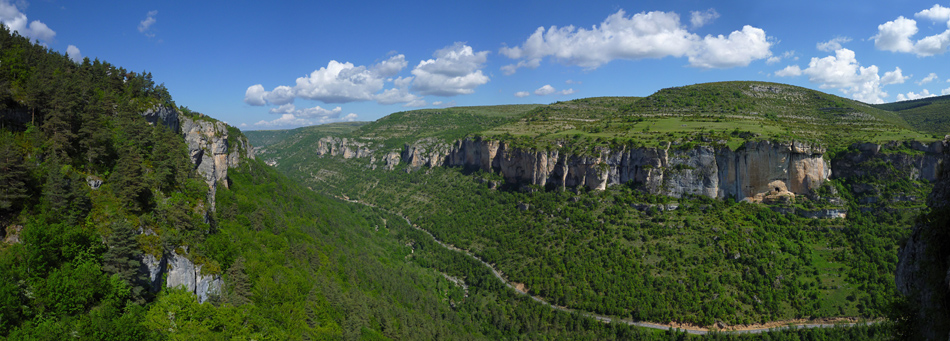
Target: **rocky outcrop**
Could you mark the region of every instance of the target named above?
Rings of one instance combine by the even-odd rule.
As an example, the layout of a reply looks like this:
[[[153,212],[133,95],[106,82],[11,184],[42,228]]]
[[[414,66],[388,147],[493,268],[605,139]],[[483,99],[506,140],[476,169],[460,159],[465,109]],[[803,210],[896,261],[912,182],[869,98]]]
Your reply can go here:
[[[250,158],[254,157],[250,144],[243,136],[239,138],[235,137],[230,144],[227,125],[220,121],[202,120],[195,120],[188,117],[181,117],[181,131],[188,146],[191,159],[194,164],[198,173],[204,178],[210,189],[209,194],[209,200],[213,212],[215,206],[214,199],[218,184],[223,184],[226,189],[229,185],[227,178],[227,172],[229,168],[236,167],[240,162],[242,150]]]
[[[833,162],[833,173],[839,178],[857,177],[890,173],[912,180],[925,180],[931,182],[937,181],[944,162],[943,152],[948,148],[946,142],[942,141],[925,144],[917,141],[905,142],[896,141],[883,144],[865,143],[855,144],[847,151],[838,155]]]
[[[327,155],[334,156],[341,156],[345,159],[371,157],[374,151],[369,148],[370,144],[352,139],[336,137],[324,137],[317,141],[317,148],[314,152],[319,156]]]
[[[899,258],[895,275],[897,290],[907,297],[910,313],[916,315],[909,319],[915,324],[908,329],[920,333],[919,338],[932,340],[947,339],[950,334],[950,251],[947,247],[950,243],[950,168],[940,170],[936,184],[928,199],[931,212],[914,227],[910,237],[899,251]],[[941,161],[946,162],[948,155],[944,147]]]
[[[147,273],[152,292],[158,292],[162,287],[162,279],[165,279],[165,287],[173,288],[181,286],[190,292],[195,294],[200,302],[205,302],[211,295],[220,294],[223,283],[220,274],[203,274],[201,265],[195,265],[190,259],[173,251],[167,254],[163,254],[161,259],[147,253],[142,260],[144,273]]]
[[[150,125],[160,124],[167,127],[176,133],[180,133],[179,113],[172,107],[160,106],[156,106],[147,110],[141,114]]]

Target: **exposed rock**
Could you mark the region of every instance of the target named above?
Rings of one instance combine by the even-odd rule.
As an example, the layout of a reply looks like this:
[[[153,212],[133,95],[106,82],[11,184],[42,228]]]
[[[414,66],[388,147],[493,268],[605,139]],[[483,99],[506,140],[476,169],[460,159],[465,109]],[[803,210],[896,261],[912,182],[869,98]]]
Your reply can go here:
[[[827,209],[820,209],[811,211],[807,210],[797,210],[797,215],[807,218],[813,218],[827,219],[846,218],[848,210],[844,208],[831,208]]]
[[[149,109],[142,113],[148,123],[153,125],[157,124],[161,124],[167,127],[176,133],[180,132],[179,114],[173,107],[159,106],[158,105]]]
[[[181,130],[189,149],[189,153],[198,173],[204,178],[210,189],[209,196],[212,212],[215,207],[214,199],[218,183],[223,184],[226,189],[229,185],[227,178],[227,169],[238,166],[241,157],[240,152],[244,151],[249,159],[254,157],[253,150],[246,138],[234,138],[233,145],[238,148],[229,149],[229,139],[227,125],[220,121],[200,120],[194,120],[188,117],[181,117]]]
[[[894,142],[883,145],[871,143],[853,144],[850,152],[840,153],[835,159],[833,165],[833,172],[836,178],[856,177],[880,174],[888,172],[899,172],[896,174],[911,180],[924,180],[933,182],[937,180],[944,161],[942,154],[946,147],[946,141],[939,141],[928,144],[913,142]],[[886,149],[895,149],[905,147],[924,153],[886,153]],[[853,189],[857,195],[872,189],[867,185],[859,185],[863,187]]]
[[[86,181],[90,188],[94,190],[97,190],[102,185],[103,181],[103,180],[98,177],[90,175],[86,177]]]
[[[14,244],[21,243],[20,237],[20,233],[24,227],[21,225],[12,225],[7,227],[5,232],[4,243],[9,244]]]
[[[937,181],[928,199],[931,212],[915,226],[909,238],[899,252],[899,259],[896,270],[895,280],[898,291],[908,298],[908,306],[916,316],[910,319],[915,324],[909,329],[920,333],[919,338],[932,340],[947,339],[950,334],[950,277],[950,251],[947,247],[950,243],[950,195],[950,166],[940,172]],[[941,158],[942,163],[948,158],[945,146],[940,146]],[[936,151],[936,148],[928,147],[928,151]]]
[[[195,294],[200,302],[206,301],[211,295],[220,293],[223,283],[219,274],[202,274],[200,265],[196,266],[193,262],[186,257],[175,252],[164,254],[160,259],[148,254],[142,257],[143,270],[148,274],[152,292],[156,292],[162,288],[161,279],[166,278],[165,286],[171,288],[182,286],[190,292]]]

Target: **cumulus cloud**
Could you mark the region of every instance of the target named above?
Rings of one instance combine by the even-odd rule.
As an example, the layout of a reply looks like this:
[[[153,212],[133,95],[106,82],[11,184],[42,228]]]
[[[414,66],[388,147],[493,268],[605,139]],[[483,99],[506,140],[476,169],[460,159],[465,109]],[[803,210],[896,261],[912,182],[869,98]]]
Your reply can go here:
[[[358,101],[371,101],[374,97],[375,93],[383,89],[385,77],[364,66],[356,66],[350,62],[342,63],[332,59],[328,65],[312,72],[309,76],[297,78],[294,89],[297,96],[303,98],[320,101],[326,103],[344,103]]]
[[[543,96],[554,94],[561,95],[569,95],[577,92],[572,88],[558,91],[552,85],[547,84],[539,88],[534,91],[534,95]],[[526,97],[530,95],[528,92],[523,91],[515,93],[515,96],[520,97]]]
[[[790,77],[799,76],[803,73],[799,66],[795,65],[790,65],[783,69],[775,72],[775,75],[781,77]]]
[[[71,60],[77,63],[81,62],[83,58],[81,54],[81,52],[79,48],[73,45],[68,45],[66,51],[68,55]]]
[[[906,94],[897,94],[897,100],[900,101],[912,100],[938,96],[935,94],[930,93],[927,89],[922,89],[921,93],[917,94],[913,92],[909,92],[905,95]]]
[[[698,28],[706,25],[707,24],[720,17],[719,13],[714,9],[711,8],[703,12],[697,11],[691,11],[691,24],[693,28]]]
[[[838,89],[843,93],[850,96],[854,99],[868,103],[883,103],[883,99],[889,95],[881,89],[882,82],[877,65],[862,67],[857,60],[854,52],[845,48],[836,51],[834,56],[829,56],[822,58],[812,58],[807,69],[801,70],[802,74],[807,75],[810,82],[818,84],[821,89],[831,88]],[[899,69],[895,69],[888,80],[893,82],[899,74]]]
[[[372,66],[357,66],[348,62],[342,63],[332,59],[326,66],[316,70],[304,77],[297,78],[294,86],[281,85],[268,92],[261,84],[251,85],[246,91],[244,102],[255,106],[288,104],[299,98],[320,101],[324,103],[343,103],[363,101],[376,101],[381,104],[405,103],[418,100],[420,97],[409,93],[408,89],[413,77],[400,77],[394,80],[390,79],[408,65],[404,55],[399,54]],[[387,82],[394,82],[395,88],[383,90]]]
[[[729,68],[749,65],[752,61],[771,57],[770,49],[771,45],[766,36],[764,30],[747,25],[740,31],[734,31],[727,37],[720,35],[715,37],[707,36],[688,53],[688,59],[691,66],[703,68]]]
[[[310,108],[298,109],[292,104],[286,104],[270,110],[271,113],[280,115],[279,118],[272,120],[262,120],[254,124],[258,127],[277,128],[305,126],[340,121],[355,121],[359,116],[353,112],[341,117],[342,112],[342,108],[338,107],[331,109],[325,109],[319,106]]]
[[[474,52],[473,48],[460,42],[458,42],[437,51],[432,55],[436,58],[421,61],[411,72],[415,77],[411,89],[423,95],[448,96],[453,96],[473,93],[475,88],[488,82],[490,78],[483,74],[481,70],[487,59],[488,51]]]
[[[837,37],[825,42],[820,42],[816,44],[816,48],[821,51],[828,52],[832,52],[842,48],[842,44],[848,43],[853,40],[848,37]]]
[[[950,45],[950,8],[934,5],[934,7],[916,13],[915,17],[932,21],[938,23],[945,23],[949,28],[941,33],[926,36],[916,41],[911,38],[919,32],[916,20],[900,16],[896,19],[885,23],[878,26],[878,33],[870,38],[875,41],[875,46],[879,49],[893,52],[912,53],[922,57],[945,53]]]
[[[950,26],[950,8],[944,7],[936,3],[932,8],[924,10],[915,14],[915,17],[920,18],[928,19],[934,22],[947,22]]]
[[[941,95],[950,95],[950,88],[946,88],[941,91]]]
[[[543,96],[551,94],[555,92],[557,90],[550,85],[545,85],[540,88],[534,91],[535,96],[536,95]]]
[[[342,112],[342,108],[338,106],[333,109],[326,109],[319,106],[311,107],[312,108],[297,109],[294,104],[285,104],[270,110],[270,114],[291,114],[299,118],[338,118]]]
[[[520,46],[500,48],[500,53],[519,62],[501,67],[505,74],[511,74],[521,67],[537,68],[545,57],[549,57],[561,63],[594,69],[616,59],[636,60],[650,58],[679,57],[687,56],[691,66],[705,68],[725,68],[748,65],[751,61],[771,57],[770,48],[772,44],[761,29],[745,25],[741,31],[735,31],[726,36],[722,35],[701,37],[688,31],[681,23],[678,13],[659,11],[638,13],[628,17],[622,9],[609,16],[599,25],[589,29],[570,26],[562,27],[552,26],[547,29],[539,27]]]
[[[27,16],[18,9],[18,4],[22,9],[26,5],[22,3],[12,4],[6,0],[0,0],[0,23],[8,27],[9,30],[16,32],[23,36],[33,39],[37,39],[46,42],[51,42],[57,33],[51,29],[45,24],[37,19],[29,23]]]
[[[922,79],[922,80],[916,83],[919,85],[921,85],[932,82],[933,81],[938,79],[938,76],[934,73],[929,73],[929,75]]]
[[[414,77],[399,77],[393,81],[395,88],[388,89],[377,95],[376,98],[377,103],[386,105],[400,103],[407,103],[407,106],[420,106],[421,97],[409,92],[409,87]]]
[[[262,106],[266,104],[264,97],[267,93],[267,92],[261,84],[256,84],[248,87],[244,98],[244,102],[250,105],[257,106]]]
[[[150,30],[152,25],[155,24],[158,11],[157,10],[153,10],[148,12],[146,18],[139,23],[138,27],[138,31],[144,34],[149,37],[154,37],[155,34]]]
[[[902,76],[902,70],[898,67],[893,71],[885,72],[884,76],[881,78],[881,82],[883,85],[896,84],[902,84],[908,79],[912,76]]]

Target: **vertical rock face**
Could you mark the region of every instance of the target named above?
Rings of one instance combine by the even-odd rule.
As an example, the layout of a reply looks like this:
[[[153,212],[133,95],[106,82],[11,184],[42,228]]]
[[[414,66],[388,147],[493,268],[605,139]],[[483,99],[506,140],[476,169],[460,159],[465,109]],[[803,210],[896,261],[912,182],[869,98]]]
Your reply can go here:
[[[229,151],[229,139],[227,125],[219,121],[194,120],[187,117],[181,117],[181,131],[188,146],[190,155],[198,173],[204,178],[210,189],[209,196],[212,212],[215,206],[214,199],[218,183],[229,186],[227,179],[227,172],[229,168],[236,167],[240,161],[240,152],[245,151],[250,159],[254,157],[251,146],[246,138],[234,138],[234,145],[239,147]]]
[[[914,141],[912,142],[893,142],[885,144],[864,143],[852,145],[849,151],[841,154],[836,159],[834,165],[834,173],[839,177],[863,176],[895,171],[906,176],[911,180],[925,180],[931,182],[937,181],[942,167],[945,162],[944,152],[946,148],[946,141],[939,141],[928,144]],[[903,151],[905,152],[888,152],[895,150]]]
[[[919,337],[932,340],[947,339],[950,334],[950,250],[948,246],[950,242],[950,168],[945,167],[939,174],[933,190],[928,199],[928,205],[931,209],[931,213],[913,228],[911,235],[899,252],[899,259],[895,275],[896,288],[908,298],[908,305],[914,315],[911,319],[914,324],[910,329],[920,333]],[[943,163],[949,158],[945,148],[940,149]]]
[[[148,123],[153,125],[158,124],[164,125],[176,133],[180,132],[179,114],[173,107],[160,106],[156,106],[149,109],[142,113],[142,114]]]
[[[196,265],[187,258],[172,251],[168,262],[167,279],[166,286],[172,288],[181,286],[190,292],[195,294],[200,302],[204,302],[212,295],[220,293],[221,288],[223,283],[219,275],[201,274],[202,265]]]
[[[642,185],[650,192],[678,197],[685,195],[700,195],[716,198],[734,197],[738,200],[763,201],[765,194],[779,192],[791,195],[808,193],[819,186],[831,176],[831,169],[823,158],[824,149],[800,143],[749,142],[737,150],[707,146],[684,148],[625,148],[618,149],[600,148],[587,155],[573,155],[561,153],[557,150],[542,151],[513,148],[503,142],[475,139],[457,140],[452,147],[426,140],[423,146],[413,144],[407,145],[402,155],[404,161],[415,168],[425,165],[432,167],[445,165],[480,169],[487,172],[499,172],[508,182],[547,186],[585,186],[593,190],[604,190],[607,186],[631,182]]]

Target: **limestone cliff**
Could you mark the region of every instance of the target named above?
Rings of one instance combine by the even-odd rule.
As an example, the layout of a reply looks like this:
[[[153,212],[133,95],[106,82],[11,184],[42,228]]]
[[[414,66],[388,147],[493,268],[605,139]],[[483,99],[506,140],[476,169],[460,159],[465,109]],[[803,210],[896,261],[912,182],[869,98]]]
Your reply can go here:
[[[583,186],[593,190],[602,190],[609,186],[633,182],[652,193],[680,197],[686,195],[701,195],[714,198],[733,198],[738,201],[765,202],[785,202],[797,195],[810,194],[834,175],[839,178],[859,177],[869,172],[881,172],[868,168],[869,164],[890,165],[899,176],[915,180],[935,181],[943,163],[940,153],[947,148],[944,143],[896,142],[885,144],[856,144],[849,150],[838,155],[833,162],[827,158],[823,147],[801,142],[776,142],[766,141],[748,142],[734,150],[729,148],[699,145],[664,145],[660,147],[600,147],[583,154],[573,154],[557,147],[546,150],[519,149],[503,141],[478,138],[466,138],[449,143],[435,138],[425,138],[405,145],[400,151],[389,151],[379,157],[384,169],[394,170],[401,162],[410,170],[426,167],[453,166],[492,172],[502,175],[508,183],[563,187]],[[359,140],[354,138],[324,137],[319,142],[316,154],[322,156],[341,156],[345,158],[369,158],[375,168],[377,151],[384,149],[370,140]],[[806,216],[837,217],[845,215],[844,211],[834,210],[826,212],[803,212]]]
[[[254,158],[252,148],[245,136],[229,136],[229,130],[225,123],[200,117],[193,118],[179,114],[174,108],[156,107],[141,113],[150,124],[162,124],[181,134],[189,148],[189,155],[195,167],[196,172],[205,180],[210,190],[208,196],[210,211],[214,212],[216,191],[219,183],[228,188],[228,169],[238,166],[242,157]],[[145,255],[142,260],[142,272],[148,275],[152,291],[157,291],[164,287],[174,287],[183,286],[198,297],[200,302],[205,301],[210,295],[220,292],[223,283],[219,274],[202,274],[202,265],[197,265],[188,257],[187,252],[167,251],[157,257],[153,255]]]
[[[156,292],[162,288],[162,279],[165,280],[164,287],[172,288],[181,286],[190,292],[195,294],[200,302],[204,302],[212,295],[220,293],[223,286],[223,282],[220,274],[208,274],[202,273],[202,265],[196,265],[185,256],[174,251],[162,255],[161,259],[148,254],[143,257],[143,272],[147,273],[152,292]]]
[[[652,193],[680,197],[688,194],[719,198],[733,197],[738,200],[763,201],[769,195],[783,194],[791,195],[808,193],[819,186],[831,176],[831,168],[823,158],[824,150],[820,147],[799,143],[749,142],[734,151],[726,147],[699,146],[684,148],[667,146],[652,148],[642,147],[598,148],[592,153],[581,155],[568,154],[556,149],[544,151],[515,148],[504,142],[479,139],[462,139],[450,146],[427,140],[407,145],[402,154],[402,159],[411,167],[458,166],[499,173],[510,183],[566,187],[584,186],[593,190],[604,190],[607,186],[631,182],[641,185]]]
[[[950,250],[948,246],[950,242],[950,167],[939,167],[938,179],[928,199],[928,205],[931,209],[930,213],[923,217],[914,228],[909,238],[900,250],[895,277],[897,288],[908,300],[910,319],[909,331],[920,333],[917,337],[930,340],[947,339],[950,334]],[[944,147],[941,161],[945,162],[949,156]]]
[[[214,199],[218,184],[228,187],[227,172],[229,168],[235,167],[239,164],[242,150],[250,158],[254,157],[251,146],[245,137],[234,137],[231,144],[234,148],[229,147],[229,135],[227,125],[220,121],[200,120],[195,120],[183,115],[181,119],[181,131],[188,146],[191,159],[195,165],[197,173],[202,176],[210,188],[209,196],[212,212],[215,207]]]

